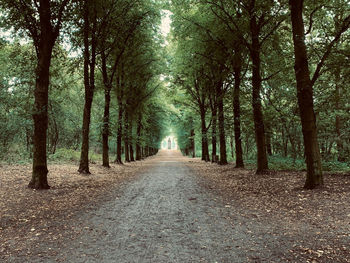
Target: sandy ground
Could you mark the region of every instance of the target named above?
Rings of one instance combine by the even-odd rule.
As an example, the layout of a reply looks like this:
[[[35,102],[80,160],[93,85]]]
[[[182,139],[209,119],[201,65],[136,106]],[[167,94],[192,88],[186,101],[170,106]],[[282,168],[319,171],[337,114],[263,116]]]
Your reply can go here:
[[[274,174],[261,177],[252,177],[252,170],[236,170],[229,166],[220,166],[182,157],[180,153],[175,151],[161,151],[158,155],[145,161],[106,170],[96,166],[93,171],[93,175],[87,178],[76,175],[62,176],[61,166],[53,167],[52,190],[40,192],[24,189],[23,182],[17,185],[19,192],[24,191],[25,195],[16,202],[5,203],[6,215],[1,214],[0,244],[0,260],[8,262],[214,262],[350,262],[349,246],[350,240],[349,209],[343,202],[349,197],[349,188],[342,189],[338,199],[338,206],[331,202],[332,210],[319,212],[319,216],[315,215],[313,196],[321,198],[326,195],[326,203],[337,196],[329,189],[314,193],[295,190],[302,178],[298,175]],[[300,205],[295,197],[301,202],[311,203],[310,207],[294,208],[287,204]],[[19,218],[14,211],[19,207],[22,213]],[[33,206],[34,216],[33,220],[28,217]],[[331,221],[340,219],[343,214],[343,221],[337,224]],[[343,177],[343,187],[349,178]],[[30,208],[23,206],[23,202],[30,204]],[[7,190],[2,191],[2,199],[5,195]]]

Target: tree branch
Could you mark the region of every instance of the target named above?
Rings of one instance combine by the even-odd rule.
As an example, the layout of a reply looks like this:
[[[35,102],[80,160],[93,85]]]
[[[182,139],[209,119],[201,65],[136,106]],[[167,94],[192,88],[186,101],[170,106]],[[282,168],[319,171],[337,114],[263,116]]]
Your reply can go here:
[[[321,70],[333,47],[340,39],[341,35],[350,27],[350,15],[344,19],[342,24],[339,30],[336,34],[334,38],[329,44],[326,49],[326,50],[317,66],[311,81],[311,83],[312,87],[318,78],[319,78]]]

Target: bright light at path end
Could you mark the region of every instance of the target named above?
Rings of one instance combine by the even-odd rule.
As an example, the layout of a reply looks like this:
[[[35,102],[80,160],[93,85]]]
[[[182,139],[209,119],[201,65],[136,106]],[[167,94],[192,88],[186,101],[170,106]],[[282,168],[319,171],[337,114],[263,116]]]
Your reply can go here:
[[[171,20],[170,16],[173,14],[170,11],[166,10],[162,10],[161,28],[161,33],[165,39],[170,32],[171,26]]]

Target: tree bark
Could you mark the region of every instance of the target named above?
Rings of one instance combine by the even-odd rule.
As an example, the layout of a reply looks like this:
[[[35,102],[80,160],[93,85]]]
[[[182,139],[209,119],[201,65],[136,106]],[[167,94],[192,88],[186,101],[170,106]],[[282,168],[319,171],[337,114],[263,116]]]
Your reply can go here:
[[[130,147],[129,151],[130,155],[130,161],[133,162],[135,161],[134,155],[134,151],[133,144],[131,141],[129,147]]]
[[[291,16],[293,36],[295,63],[295,72],[297,84],[297,94],[301,120],[304,143],[304,147],[307,169],[307,176],[304,188],[311,189],[323,185],[323,178],[320,152],[317,137],[316,121],[313,104],[313,90],[308,63],[307,49],[305,43],[305,32],[302,14],[303,8],[303,0],[289,0],[289,4],[291,12]]]
[[[54,28],[51,22],[51,12],[50,1],[42,1],[38,7],[40,23],[39,24],[39,28],[40,34],[36,35],[32,35],[36,50],[37,59],[36,74],[36,80],[34,94],[34,111],[32,115],[34,123],[33,148],[33,158],[32,175],[31,180],[28,185],[29,188],[38,189],[50,189],[47,178],[48,171],[47,166],[47,140],[48,118],[48,91],[50,80],[50,68],[53,48],[59,34],[60,22]],[[62,13],[67,3],[62,3]]]
[[[256,173],[259,174],[264,173],[268,168],[268,163],[266,146],[265,133],[262,108],[260,95],[262,83],[261,72],[260,46],[259,39],[259,27],[256,20],[255,16],[250,19],[250,27],[252,42],[250,50],[250,54],[252,61],[252,101],[254,121],[255,132],[257,151],[257,169]]]
[[[107,63],[105,53],[103,50],[101,55],[102,69],[102,73],[105,91],[105,105],[104,109],[103,128],[102,135],[103,155],[102,153],[103,165],[105,167],[110,167],[109,162],[109,131],[110,108],[111,95],[110,94],[111,90],[111,86],[108,80],[107,69]]]
[[[192,158],[195,158],[196,157],[195,148],[195,130],[193,129],[191,129],[190,134],[190,145],[192,154]],[[187,153],[186,155],[188,155],[188,150],[186,147]]]
[[[96,54],[96,40],[95,36],[96,32],[96,15],[93,21],[93,27],[90,33],[89,9],[87,1],[85,1],[84,8],[84,28],[83,32],[84,36],[84,76],[85,98],[84,111],[83,115],[82,136],[82,143],[81,152],[80,163],[78,171],[85,174],[90,174],[89,167],[89,138],[91,115],[91,111],[92,105],[95,86],[95,76]],[[90,58],[90,45],[89,36],[91,32],[91,56]]]
[[[216,135],[217,129],[217,104],[215,101],[212,106],[212,142],[212,162],[213,162],[217,161],[215,160],[217,153],[217,133]]]
[[[34,112],[32,116],[34,121],[33,152],[33,162],[32,177],[28,187],[35,189],[50,189],[47,178],[48,171],[47,166],[47,144],[48,112],[48,98],[49,76],[54,39],[48,36],[42,40],[38,53],[38,62],[36,70],[36,83],[34,93],[35,102],[34,103]]]
[[[119,164],[123,164],[122,159],[122,146],[123,126],[123,115],[124,111],[123,100],[124,95],[123,78],[123,72],[122,70],[121,74],[118,79],[117,87],[118,113],[117,133],[117,154],[115,162]]]
[[[141,113],[138,118],[137,127],[137,132],[136,149],[136,160],[138,161],[142,159],[141,146],[141,132],[142,130]]]
[[[223,90],[222,83],[219,83],[217,87],[217,98],[218,110],[219,130],[220,153],[220,159],[219,164],[222,165],[226,165],[227,163],[226,141],[225,129],[224,118],[224,111],[223,98],[224,94]]]
[[[129,147],[130,161],[133,162],[135,161],[134,156],[133,139],[133,122],[131,118],[129,121],[130,125],[129,123],[129,139],[128,137]]]
[[[244,167],[243,156],[242,143],[241,132],[240,103],[240,96],[241,74],[241,67],[242,69],[241,62],[241,54],[237,52],[235,53],[237,53],[235,61],[234,72],[234,83],[233,100],[234,122],[234,129],[235,147],[236,163],[235,167],[238,168],[242,168]]]
[[[125,109],[124,122],[124,139],[125,157],[125,162],[130,162],[129,145],[129,118],[128,114],[127,109]]]
[[[209,154],[208,146],[207,133],[206,123],[205,116],[205,111],[204,107],[201,107],[200,112],[201,123],[202,141],[202,160],[206,161],[210,161]]]
[[[283,153],[283,157],[287,157],[288,155],[288,140],[287,131],[285,127],[283,125],[282,127],[282,139]]]

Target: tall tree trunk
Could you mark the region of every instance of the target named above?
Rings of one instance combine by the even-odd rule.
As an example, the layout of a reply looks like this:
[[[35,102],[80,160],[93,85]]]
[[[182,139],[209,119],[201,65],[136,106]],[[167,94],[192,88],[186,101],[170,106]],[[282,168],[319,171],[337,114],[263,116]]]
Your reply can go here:
[[[250,50],[250,54],[252,61],[252,101],[254,122],[255,132],[257,151],[257,174],[264,173],[264,171],[268,169],[268,163],[266,146],[265,133],[262,108],[260,95],[262,83],[261,72],[260,68],[261,64],[260,54],[259,31],[259,27],[256,20],[256,17],[252,17],[250,21],[250,28],[252,40],[252,44]]]
[[[231,153],[231,157],[234,158],[234,142],[233,144],[234,139],[231,135],[230,138],[230,143]]]
[[[38,53],[38,62],[36,70],[36,83],[34,93],[35,100],[33,118],[34,122],[33,151],[33,158],[32,177],[28,187],[35,189],[50,189],[47,178],[48,171],[47,166],[47,139],[48,117],[48,101],[49,73],[50,69],[53,45],[54,41],[48,37],[46,40],[42,40],[42,44]]]
[[[117,132],[117,152],[116,161],[118,164],[122,164],[123,163],[122,160],[121,155],[122,157],[122,139],[123,133],[122,135],[123,125],[122,121],[123,117],[123,108],[122,104],[119,104],[118,111],[118,122],[117,127],[118,125]]]
[[[89,18],[89,7],[86,0],[84,8],[84,28],[83,32],[84,36],[84,76],[85,98],[84,112],[83,116],[82,137],[82,144],[80,161],[79,170],[77,170],[81,173],[90,174],[89,167],[89,138],[91,115],[91,111],[94,92],[95,84],[95,76],[96,54],[96,40],[95,36],[96,30],[96,14],[93,23],[93,27],[91,33],[91,56],[90,58],[89,46],[90,25]]]
[[[313,105],[313,90],[312,83],[310,79],[310,73],[308,65],[308,59],[305,41],[305,35],[304,24],[302,15],[303,7],[303,0],[289,0],[289,4],[291,12],[291,16],[295,59],[295,72],[297,84],[297,94],[301,120],[302,128],[307,169],[307,178],[304,187],[307,189],[312,189],[323,184],[323,178],[320,153],[317,136],[316,120]]]
[[[118,114],[117,133],[117,150],[116,163],[121,164],[123,164],[122,159],[122,146],[123,126],[123,117],[124,109],[123,102],[124,92],[123,75],[123,71],[121,71],[121,73],[119,77],[118,76],[117,90],[118,96],[117,94],[118,106]]]
[[[236,164],[235,168],[242,168],[244,167],[243,156],[242,143],[241,132],[240,103],[240,90],[241,80],[242,60],[240,52],[236,52],[235,56],[234,71],[234,78],[235,82],[234,83],[233,100],[234,122],[234,128],[235,146]]]
[[[209,154],[208,145],[207,132],[205,116],[205,111],[204,107],[201,107],[200,112],[201,123],[202,141],[202,160],[206,161],[210,161]]]
[[[101,55],[102,61],[102,73],[105,91],[105,105],[104,109],[103,128],[102,135],[103,155],[102,153],[103,165],[105,167],[110,167],[109,162],[109,130],[110,108],[110,104],[111,96],[110,94],[111,90],[111,86],[108,80],[107,69],[107,65],[105,53],[103,50]]]
[[[217,98],[218,110],[219,130],[220,153],[220,159],[219,164],[222,165],[226,165],[227,163],[226,141],[225,131],[224,116],[224,109],[223,100],[224,94],[222,84],[221,82],[217,87]]]
[[[36,74],[36,80],[34,94],[34,110],[32,115],[34,123],[33,146],[33,158],[32,175],[31,180],[28,185],[29,188],[38,189],[50,189],[47,178],[48,171],[47,166],[47,140],[48,118],[48,91],[50,80],[50,68],[53,48],[59,34],[59,26],[57,29],[52,26],[51,21],[51,9],[49,1],[42,1],[38,7],[40,23],[39,24],[39,31],[41,32],[38,37],[40,39],[33,39],[35,44],[37,57]],[[63,11],[67,3],[63,3],[61,7]]]
[[[133,162],[135,161],[134,156],[133,139],[133,123],[132,119],[130,119],[129,130],[129,147],[130,161]]]
[[[127,109],[125,109],[124,122],[124,138],[125,156],[125,162],[130,162],[129,145],[129,118],[128,114]]]
[[[193,129],[191,129],[190,134],[191,138],[190,136],[190,145],[192,153],[192,158],[195,158],[196,157],[195,148],[195,130]],[[185,154],[188,155],[188,154],[189,153]]]
[[[190,155],[189,154],[189,149],[186,147],[184,151],[186,156]]]
[[[288,140],[287,131],[285,127],[283,125],[282,127],[282,137],[283,153],[283,157],[287,157],[288,155]]]
[[[216,161],[217,149],[217,133],[216,135],[217,129],[217,104],[218,103],[214,102],[211,111],[212,109],[212,162],[214,162]]]
[[[149,147],[147,146],[145,146],[145,156],[148,157],[150,156],[149,151]]]
[[[142,159],[141,146],[141,133],[142,129],[141,114],[139,114],[137,125],[137,132],[136,149],[136,160],[138,161]]]
[[[130,143],[129,146],[130,147],[129,150],[130,157],[130,161],[133,162],[135,161],[134,154],[134,150],[132,141],[130,142],[128,143]]]
[[[272,133],[270,124],[268,122],[266,125],[266,142],[267,152],[270,157],[272,154],[271,138],[271,133]]]

